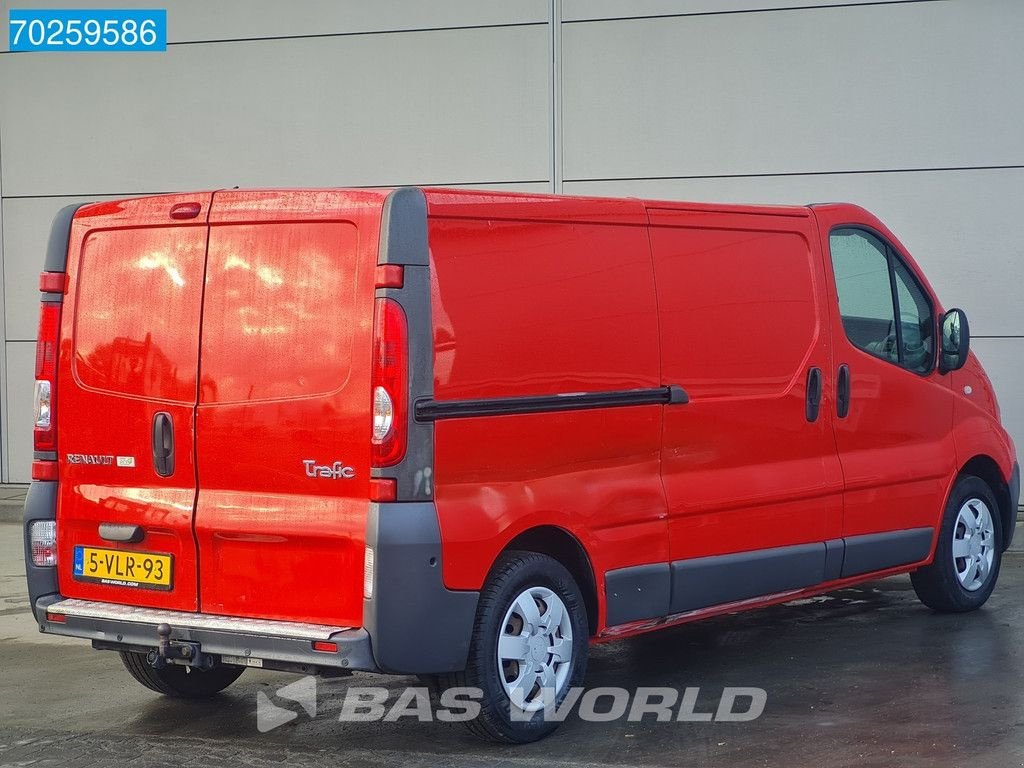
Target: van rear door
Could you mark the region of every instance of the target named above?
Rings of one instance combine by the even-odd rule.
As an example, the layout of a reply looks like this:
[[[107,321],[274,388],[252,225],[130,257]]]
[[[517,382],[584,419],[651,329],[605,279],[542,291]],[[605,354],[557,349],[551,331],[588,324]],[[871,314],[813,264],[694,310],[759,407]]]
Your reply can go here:
[[[193,457],[199,331],[210,194],[156,197],[91,205],[76,213],[69,245],[67,289],[62,315],[55,411],[59,468],[58,535],[59,587],[64,596],[141,606],[193,611],[197,608],[197,560],[192,524],[196,485]]]
[[[363,568],[371,454],[370,375],[377,239],[384,193],[312,190],[308,191],[217,192],[213,201],[203,317],[197,431],[198,496],[195,526],[200,558],[200,606],[205,613],[358,626],[362,624]]]

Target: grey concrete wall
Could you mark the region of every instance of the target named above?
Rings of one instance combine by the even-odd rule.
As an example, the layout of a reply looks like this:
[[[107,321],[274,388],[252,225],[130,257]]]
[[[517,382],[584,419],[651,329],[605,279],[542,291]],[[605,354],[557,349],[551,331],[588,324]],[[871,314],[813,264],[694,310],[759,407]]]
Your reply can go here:
[[[1024,248],[1012,225],[1024,199],[1024,105],[1018,91],[1024,68],[1024,4],[1011,0],[924,0],[920,2],[787,2],[783,0],[443,0],[427,4],[413,0],[271,2],[267,0],[167,0],[170,45],[166,54],[0,54],[0,231],[3,333],[0,366],[0,480],[25,481],[29,476],[32,365],[37,308],[36,280],[49,218],[68,201],[226,186],[325,186],[424,183],[720,201],[797,202],[851,200],[872,209],[892,227],[924,266],[945,303],[961,305],[971,314],[976,346],[1000,391],[1005,421],[1024,444],[1024,406],[1016,402],[1014,382],[1024,371],[1024,309],[1014,295]],[[0,45],[6,47],[8,1],[0,2]],[[96,4],[63,0],[61,8]],[[153,7],[143,0],[113,5]],[[17,7],[54,5],[18,0]]]

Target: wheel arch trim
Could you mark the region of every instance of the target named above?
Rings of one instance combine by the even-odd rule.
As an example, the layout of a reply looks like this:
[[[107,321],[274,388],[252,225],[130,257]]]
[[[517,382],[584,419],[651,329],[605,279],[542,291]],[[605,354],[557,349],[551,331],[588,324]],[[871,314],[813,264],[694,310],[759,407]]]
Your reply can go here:
[[[1018,462],[1014,462],[1008,478],[995,458],[985,454],[976,454],[962,464],[948,494],[952,494],[959,479],[965,476],[976,476],[988,485],[997,502],[1002,536],[1002,551],[1006,551],[1012,542],[1015,530],[1020,487],[1020,471]]]
[[[552,557],[566,568],[574,578],[584,598],[590,635],[594,636],[598,633],[600,622],[601,599],[592,558],[579,537],[569,530],[561,526],[549,524],[539,524],[522,530],[509,540],[495,558],[491,569],[499,561],[502,554],[511,550],[522,550],[534,552]]]

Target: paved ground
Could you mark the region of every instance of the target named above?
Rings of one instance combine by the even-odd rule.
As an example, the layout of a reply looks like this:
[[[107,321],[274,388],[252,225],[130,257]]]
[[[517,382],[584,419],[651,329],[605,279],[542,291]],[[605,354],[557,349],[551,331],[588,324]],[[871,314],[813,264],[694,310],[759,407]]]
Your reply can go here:
[[[27,485],[10,485],[0,484],[0,523],[22,522],[24,502],[28,487]]]
[[[767,708],[759,721],[744,723],[587,723],[571,718],[554,737],[538,744],[509,748],[481,745],[464,734],[461,726],[438,722],[339,723],[336,719],[347,685],[387,684],[393,691],[417,683],[414,679],[361,676],[319,683],[320,716],[314,720],[304,716],[265,735],[257,732],[255,712],[258,691],[270,694],[296,677],[251,670],[216,700],[197,704],[172,701],[148,692],[129,679],[115,654],[92,651],[85,642],[39,635],[26,609],[19,526],[0,524],[0,766],[17,765],[249,766],[275,765],[412,766],[627,766],[959,766],[1005,768],[1024,765],[1024,602],[1024,552],[1007,555],[998,588],[986,609],[971,615],[951,616],[932,614],[917,602],[907,578],[894,578],[809,601],[705,622],[594,649],[587,686],[701,686],[700,708],[717,701],[724,686],[756,686],[767,690]]]

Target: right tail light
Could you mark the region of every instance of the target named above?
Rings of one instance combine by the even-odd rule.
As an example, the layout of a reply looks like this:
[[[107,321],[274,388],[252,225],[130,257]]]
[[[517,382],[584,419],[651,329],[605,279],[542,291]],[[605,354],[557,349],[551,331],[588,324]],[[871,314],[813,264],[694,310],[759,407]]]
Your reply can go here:
[[[399,463],[405,456],[407,441],[408,423],[408,325],[404,311],[396,300],[388,298],[376,298],[375,303],[373,349],[373,366],[371,378],[372,436],[372,464],[376,467],[388,467]]]

